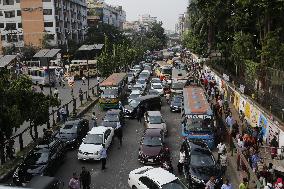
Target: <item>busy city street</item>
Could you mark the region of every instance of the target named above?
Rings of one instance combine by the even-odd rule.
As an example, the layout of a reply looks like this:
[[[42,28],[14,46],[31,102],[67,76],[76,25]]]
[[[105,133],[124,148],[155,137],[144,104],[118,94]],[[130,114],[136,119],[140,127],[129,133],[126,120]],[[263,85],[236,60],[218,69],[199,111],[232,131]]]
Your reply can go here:
[[[195,0],[39,0],[0,0],[0,189],[272,189],[284,189],[284,5],[283,1]]]

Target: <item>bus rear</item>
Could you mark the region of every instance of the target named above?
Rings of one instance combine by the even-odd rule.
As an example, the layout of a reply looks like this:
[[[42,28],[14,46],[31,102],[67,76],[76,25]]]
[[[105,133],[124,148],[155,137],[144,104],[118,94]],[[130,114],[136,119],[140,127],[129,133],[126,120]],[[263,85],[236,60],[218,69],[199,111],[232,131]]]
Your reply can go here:
[[[208,102],[205,96],[204,90],[200,87],[196,86],[190,86],[183,89],[183,93],[184,101],[182,113],[182,120],[181,124],[182,128],[182,136],[186,137],[191,140],[201,140],[205,142],[211,150],[215,147],[214,140],[214,133],[213,114]]]

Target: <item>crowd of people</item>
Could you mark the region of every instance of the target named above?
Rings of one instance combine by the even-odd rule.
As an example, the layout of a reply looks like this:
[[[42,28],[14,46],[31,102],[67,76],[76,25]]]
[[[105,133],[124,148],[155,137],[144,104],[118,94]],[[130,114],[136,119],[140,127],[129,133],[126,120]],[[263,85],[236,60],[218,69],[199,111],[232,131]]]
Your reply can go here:
[[[210,73],[200,71],[199,74],[200,78],[200,82],[204,87],[208,96],[208,100],[211,104],[212,109],[215,117],[215,124],[218,154],[218,160],[222,167],[222,160],[227,158],[220,158],[227,153],[224,143],[225,139],[229,144],[232,154],[235,150],[235,143],[237,146],[237,169],[246,174],[248,172],[248,168],[245,162],[246,160],[258,178],[264,188],[269,189],[282,189],[284,184],[281,178],[275,177],[274,171],[272,163],[267,164],[261,156],[260,149],[263,144],[263,136],[264,134],[262,128],[249,126],[244,118],[244,114],[241,110],[239,113],[239,117],[235,119],[233,116],[228,103],[225,98],[225,90],[216,86],[216,82]],[[279,146],[277,136],[274,136],[270,142],[271,156],[272,159],[277,157],[277,150]],[[239,189],[249,189],[249,182],[247,174],[242,175],[243,179],[239,186]],[[228,133],[225,136],[224,133]],[[224,127],[222,124],[224,122]]]

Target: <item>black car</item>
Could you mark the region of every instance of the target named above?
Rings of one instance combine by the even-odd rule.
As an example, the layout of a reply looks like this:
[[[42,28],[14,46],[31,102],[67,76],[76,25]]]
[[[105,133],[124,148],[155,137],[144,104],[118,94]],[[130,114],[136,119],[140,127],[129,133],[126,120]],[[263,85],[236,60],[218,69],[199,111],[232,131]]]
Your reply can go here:
[[[89,130],[89,121],[85,119],[74,119],[76,120],[71,120],[66,122],[62,128],[60,128],[60,130],[56,137],[63,141],[67,144],[67,147],[74,147],[81,143],[82,139],[85,137]]]
[[[104,117],[102,122],[101,125],[107,127],[111,127],[115,129],[120,125],[120,126],[124,126],[125,125],[125,121],[124,116],[122,111],[118,109],[111,109],[107,111],[105,117]]]
[[[170,104],[170,110],[173,112],[179,112],[181,111],[182,101],[183,100],[182,96],[176,95],[177,96],[173,96],[171,99]]]
[[[65,157],[65,144],[62,140],[55,139],[48,143],[44,141],[37,146],[32,150],[31,150],[20,165],[16,170],[13,175],[13,182],[17,185],[21,185],[28,182],[35,176],[44,175],[46,176],[53,175],[55,170],[60,166]]]
[[[140,108],[144,110],[145,112],[148,111],[161,110],[161,104],[162,104],[160,96],[154,95],[146,95],[135,99],[134,99],[128,103],[130,104],[124,106],[124,113],[125,117],[134,118],[136,118],[137,114],[137,109]]]
[[[212,175],[216,178],[216,188],[220,188],[222,184],[222,173],[220,165],[216,162],[212,153],[208,147],[207,144],[202,141],[191,141],[186,139],[182,144],[185,149],[186,161],[185,160],[184,171],[185,176],[188,180],[189,184],[193,188],[205,188],[205,184],[206,184]]]
[[[56,178],[55,177],[43,176],[35,176],[37,177],[33,177],[31,181],[24,187],[26,188],[43,189],[63,189],[64,187],[64,183],[60,181]]]

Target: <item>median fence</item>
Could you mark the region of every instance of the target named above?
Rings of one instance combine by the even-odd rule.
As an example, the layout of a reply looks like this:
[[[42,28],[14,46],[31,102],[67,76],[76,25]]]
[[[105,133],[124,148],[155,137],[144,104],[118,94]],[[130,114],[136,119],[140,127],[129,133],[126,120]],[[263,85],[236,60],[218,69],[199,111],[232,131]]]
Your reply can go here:
[[[22,151],[27,146],[34,141],[43,136],[43,128],[49,129],[55,132],[58,128],[57,126],[64,123],[68,117],[76,117],[78,108],[86,103],[90,100],[90,97],[95,97],[97,92],[97,85],[89,88],[89,93],[86,91],[83,92],[76,97],[73,97],[73,99],[67,103],[63,105],[56,107],[57,108],[52,107],[50,111],[49,116],[48,122],[44,125],[38,126],[33,126],[30,122],[30,126],[25,129],[16,135],[13,136],[9,139],[5,141],[5,145],[3,146],[5,158],[5,161],[0,163],[1,164],[5,163],[5,162],[13,157],[18,151]]]

